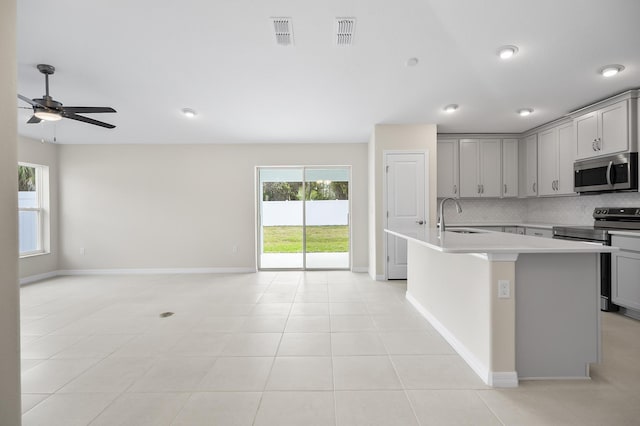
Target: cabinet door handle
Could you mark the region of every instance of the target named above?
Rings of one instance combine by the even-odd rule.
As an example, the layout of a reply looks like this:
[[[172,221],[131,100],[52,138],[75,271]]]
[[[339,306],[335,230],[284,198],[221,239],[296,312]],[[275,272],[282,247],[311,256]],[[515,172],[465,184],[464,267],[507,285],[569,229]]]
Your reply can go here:
[[[507,194],[507,184],[504,184],[504,194]]]
[[[483,195],[484,191],[484,185],[482,184],[480,185],[481,189],[481,192]]]
[[[457,194],[457,185],[454,185],[453,188],[453,194]]]
[[[480,194],[480,185],[477,185],[477,193]]]
[[[598,150],[601,150],[602,149],[601,142],[601,138],[597,138],[597,144]]]
[[[597,150],[596,145],[597,141],[595,138],[592,143],[592,150],[595,151]]]
[[[536,183],[534,182],[532,186],[532,189],[535,194],[536,191]]]

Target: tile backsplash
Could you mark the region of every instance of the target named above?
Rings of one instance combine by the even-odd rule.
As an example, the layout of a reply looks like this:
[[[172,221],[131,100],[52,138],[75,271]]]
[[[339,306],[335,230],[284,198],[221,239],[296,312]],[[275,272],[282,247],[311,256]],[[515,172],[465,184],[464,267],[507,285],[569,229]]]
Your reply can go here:
[[[592,212],[597,207],[640,207],[640,193],[634,192],[632,193],[620,193],[574,196],[543,198],[513,199],[465,199],[459,200],[463,211],[459,215],[455,210],[455,204],[449,201],[445,207],[445,216],[449,223],[502,222],[544,223],[582,225],[593,225]]]

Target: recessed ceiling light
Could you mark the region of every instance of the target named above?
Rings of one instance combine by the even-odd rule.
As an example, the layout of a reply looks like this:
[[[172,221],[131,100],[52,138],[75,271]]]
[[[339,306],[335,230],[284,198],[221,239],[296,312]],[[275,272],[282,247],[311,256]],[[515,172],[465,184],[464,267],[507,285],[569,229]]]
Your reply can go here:
[[[608,65],[600,69],[599,72],[602,76],[607,77],[611,77],[617,74],[625,69],[625,67],[621,65],[617,64],[611,64],[613,65]]]
[[[531,108],[522,108],[524,109],[519,109],[517,112],[519,115],[523,117],[528,116],[532,114],[534,110]]]
[[[195,110],[188,108],[184,108],[183,107],[182,112],[186,117],[190,118],[194,118],[197,114]]]
[[[419,59],[415,57],[414,57],[407,59],[406,65],[410,67],[416,66],[419,62]]]
[[[507,46],[503,46],[498,49],[498,55],[502,60],[508,59],[512,57],[516,54],[518,53],[518,47],[511,45],[505,45]]]
[[[456,111],[457,110],[459,106],[456,104],[450,104],[445,107],[444,108],[443,110],[448,113],[452,113]]]

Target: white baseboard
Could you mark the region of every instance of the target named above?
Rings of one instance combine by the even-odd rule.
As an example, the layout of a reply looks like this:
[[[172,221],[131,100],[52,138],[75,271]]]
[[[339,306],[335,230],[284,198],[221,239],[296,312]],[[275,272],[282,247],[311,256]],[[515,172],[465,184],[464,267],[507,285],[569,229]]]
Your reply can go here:
[[[357,273],[368,273],[368,267],[352,267],[351,270],[352,272]]]
[[[384,275],[376,275],[375,280],[378,281],[386,281],[386,276]]]
[[[429,322],[467,363],[474,371],[487,385],[497,387],[518,387],[518,378],[516,372],[493,372],[485,365],[461,342],[434,316],[423,306],[407,291],[406,298],[415,308],[418,312],[426,318]]]
[[[111,269],[84,269],[60,270],[58,275],[66,275],[70,276],[83,275],[120,275],[165,274],[224,274],[253,273],[257,272],[255,268],[242,268],[239,267],[235,268],[133,268]]]
[[[506,388],[511,388],[518,387],[519,379],[516,371],[512,372],[490,372],[488,385],[495,387]]]
[[[56,277],[60,275],[58,271],[52,271],[46,273],[34,275],[26,277],[20,279],[19,282],[20,285],[24,285],[39,281]]]

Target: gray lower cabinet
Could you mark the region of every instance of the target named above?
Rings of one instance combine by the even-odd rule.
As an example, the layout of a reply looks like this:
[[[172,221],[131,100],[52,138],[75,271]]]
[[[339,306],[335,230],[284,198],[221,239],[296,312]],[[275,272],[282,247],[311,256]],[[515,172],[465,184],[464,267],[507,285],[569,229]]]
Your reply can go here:
[[[516,226],[505,226],[504,228],[504,232],[507,233],[509,233],[523,235],[525,234],[525,229],[524,227]]]
[[[640,238],[624,236],[612,235],[612,246],[621,248],[621,250],[612,254],[612,301],[618,305],[636,310],[640,310],[640,269]]]
[[[553,238],[553,235],[552,230],[543,228],[537,228],[527,227],[525,233],[525,235],[541,237],[548,238]]]
[[[499,226],[482,226],[478,227],[474,227],[481,230],[494,231],[499,232],[503,232],[503,227]]]

